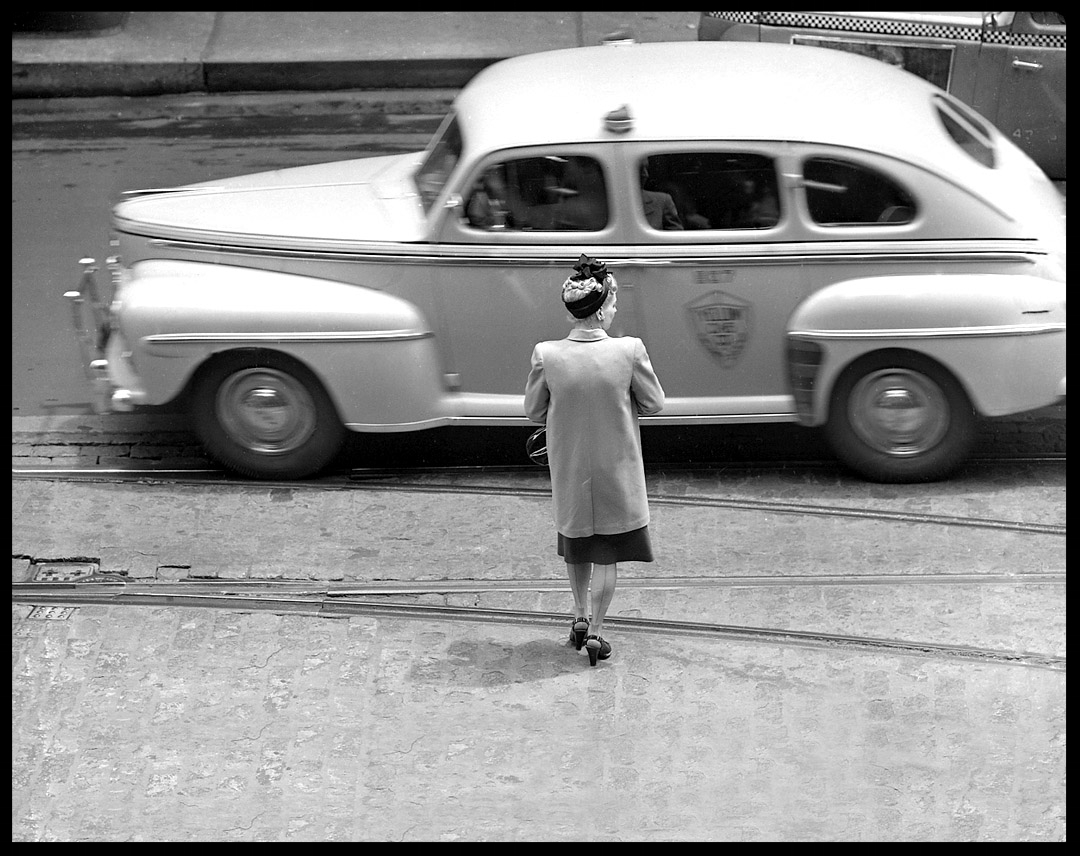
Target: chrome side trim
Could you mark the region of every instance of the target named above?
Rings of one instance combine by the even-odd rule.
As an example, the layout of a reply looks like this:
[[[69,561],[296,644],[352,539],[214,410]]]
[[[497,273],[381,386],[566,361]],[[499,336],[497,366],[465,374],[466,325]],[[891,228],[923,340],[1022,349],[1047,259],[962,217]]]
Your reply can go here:
[[[391,330],[387,331],[300,332],[258,333],[181,333],[157,334],[143,337],[142,341],[148,345],[242,344],[294,343],[321,343],[399,341],[416,340],[433,337],[432,331]]]
[[[1054,323],[1023,325],[1000,325],[972,327],[914,328],[843,330],[794,330],[787,333],[788,338],[839,340],[931,339],[964,338],[989,338],[1010,336],[1030,336],[1061,332],[1066,331],[1066,325],[1063,321]]]
[[[450,426],[516,427],[529,426],[535,429],[537,425],[524,416],[485,416],[448,415],[410,423],[366,423],[354,422],[344,423],[347,429],[356,432],[395,433]],[[780,413],[759,413],[692,415],[656,415],[639,417],[642,425],[667,426],[688,426],[774,423],[781,424],[798,423],[798,415],[793,412]]]
[[[920,262],[1030,262],[1033,255],[1046,255],[1043,249],[963,248],[948,250],[926,248],[901,251],[893,248],[886,252],[860,251],[842,252],[830,251],[808,252],[804,250],[787,252],[772,245],[767,251],[752,251],[677,257],[668,254],[674,247],[664,246],[655,256],[611,254],[606,259],[609,266],[682,267],[739,264],[824,264],[891,261]],[[443,245],[439,253],[421,252],[414,253],[335,250],[286,250],[279,248],[242,247],[166,239],[150,239],[150,245],[158,248],[223,255],[298,260],[343,261],[400,265],[459,265],[504,267],[508,265],[546,267],[561,264],[573,256],[573,247],[536,246],[537,252],[517,255],[508,253],[510,246],[487,245],[490,254],[477,254],[474,250],[453,254],[453,248]]]
[[[150,188],[122,191],[121,196],[126,199],[132,199],[151,196],[186,193],[186,194],[203,193],[220,193],[225,191],[220,187],[212,187],[198,188],[196,191],[189,187],[179,186],[181,187]]]

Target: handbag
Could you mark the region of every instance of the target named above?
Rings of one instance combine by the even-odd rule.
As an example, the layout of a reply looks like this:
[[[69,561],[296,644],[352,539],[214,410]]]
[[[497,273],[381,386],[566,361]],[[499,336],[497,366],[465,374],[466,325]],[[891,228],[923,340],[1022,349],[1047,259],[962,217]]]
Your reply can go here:
[[[527,456],[537,465],[547,467],[548,463],[546,432],[546,427],[541,427],[530,435],[525,444]]]

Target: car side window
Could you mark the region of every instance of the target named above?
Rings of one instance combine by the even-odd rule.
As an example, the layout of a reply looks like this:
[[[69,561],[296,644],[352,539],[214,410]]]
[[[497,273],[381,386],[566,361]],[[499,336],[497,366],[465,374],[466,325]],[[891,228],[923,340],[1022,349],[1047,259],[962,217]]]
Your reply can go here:
[[[1066,17],[1064,12],[1031,12],[1030,15],[1034,23],[1042,27],[1058,26],[1065,27],[1066,23]]]
[[[816,223],[825,226],[847,226],[873,224],[901,224],[910,222],[915,218],[916,208],[914,198],[894,180],[875,170],[862,165],[835,158],[809,158],[803,164],[803,181],[810,218]]]
[[[483,230],[540,231],[599,231],[607,226],[609,218],[607,183],[602,165],[593,157],[574,155],[549,155],[502,161],[487,167],[469,188],[465,196],[464,221],[468,227]]]
[[[654,154],[639,161],[643,215],[651,228],[664,230],[739,229],[766,229],[777,225],[781,215],[776,168],[772,158],[754,153],[726,152],[681,152]]]

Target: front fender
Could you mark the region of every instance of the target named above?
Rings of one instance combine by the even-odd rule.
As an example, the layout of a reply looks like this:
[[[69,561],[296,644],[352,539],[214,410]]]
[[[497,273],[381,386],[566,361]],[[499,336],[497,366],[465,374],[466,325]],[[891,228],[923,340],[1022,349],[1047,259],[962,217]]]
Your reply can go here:
[[[150,260],[136,263],[126,275],[114,305],[115,318],[141,386],[141,404],[163,404],[178,396],[201,364],[216,354],[237,349],[267,349],[286,354],[304,363],[320,378],[345,422],[410,423],[434,418],[442,395],[441,372],[431,329],[414,304],[373,289],[329,280],[242,267],[173,260]]]
[[[801,423],[818,426],[827,420],[830,392],[843,370],[861,357],[882,349],[900,349],[925,355],[948,370],[964,389],[976,411],[985,416],[1007,415],[1045,406],[1059,400],[1065,377],[1065,283],[1024,275],[986,274],[943,274],[860,278],[836,283],[814,293],[795,310],[788,322],[789,368]]]

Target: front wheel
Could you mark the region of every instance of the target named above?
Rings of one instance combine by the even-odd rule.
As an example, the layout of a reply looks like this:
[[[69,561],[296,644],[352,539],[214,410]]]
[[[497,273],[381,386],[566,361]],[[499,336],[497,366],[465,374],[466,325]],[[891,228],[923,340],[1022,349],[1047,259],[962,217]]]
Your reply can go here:
[[[886,352],[862,358],[843,372],[832,392],[825,434],[835,454],[844,463],[871,481],[899,483],[931,481],[947,476],[967,458],[976,433],[975,413],[963,389],[947,371],[926,357],[906,352]]]
[[[193,387],[193,412],[196,430],[208,452],[223,465],[245,476],[262,479],[298,479],[313,475],[323,469],[339,451],[345,436],[345,430],[334,406],[318,379],[302,365],[278,354],[243,352],[219,358],[203,371]]]

